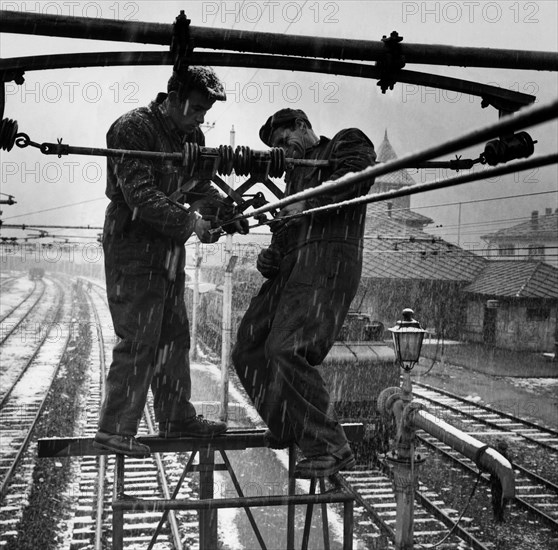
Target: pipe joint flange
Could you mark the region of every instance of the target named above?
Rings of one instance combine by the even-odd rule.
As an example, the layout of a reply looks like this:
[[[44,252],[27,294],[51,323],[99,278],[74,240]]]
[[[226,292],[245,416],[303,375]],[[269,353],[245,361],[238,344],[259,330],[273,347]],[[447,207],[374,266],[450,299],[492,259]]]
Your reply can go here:
[[[389,414],[392,410],[395,403],[396,402],[401,399],[402,392],[399,387],[388,387],[381,391],[377,399],[377,405],[376,407],[378,411],[383,414]]]

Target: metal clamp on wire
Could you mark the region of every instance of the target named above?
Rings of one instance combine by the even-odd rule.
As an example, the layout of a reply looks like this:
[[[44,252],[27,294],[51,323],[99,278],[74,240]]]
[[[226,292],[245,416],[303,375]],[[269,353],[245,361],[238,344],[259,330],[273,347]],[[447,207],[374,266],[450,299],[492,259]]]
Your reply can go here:
[[[381,88],[383,95],[389,89],[392,91],[397,80],[397,73],[405,66],[406,62],[401,50],[401,44],[403,37],[398,35],[397,31],[392,31],[389,37],[383,36],[382,41],[387,50],[387,52],[383,58],[377,61],[375,65],[381,72],[381,77],[376,84]]]
[[[190,39],[189,27],[190,27],[191,20],[186,17],[184,10],[180,10],[179,16],[178,14],[173,25],[173,31],[170,48],[171,55],[173,56],[174,64],[173,68],[175,72],[180,72],[187,69],[188,65],[185,60],[193,52],[193,44]]]

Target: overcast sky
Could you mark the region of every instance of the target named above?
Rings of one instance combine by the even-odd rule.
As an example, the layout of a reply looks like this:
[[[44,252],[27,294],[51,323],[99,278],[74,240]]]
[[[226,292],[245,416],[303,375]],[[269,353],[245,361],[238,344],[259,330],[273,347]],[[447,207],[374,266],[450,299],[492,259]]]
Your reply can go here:
[[[183,8],[195,27],[229,28],[328,37],[378,40],[396,29],[406,42],[466,46],[554,51],[558,50],[557,3],[553,0],[532,2],[514,1],[421,2],[343,1],[257,2],[253,1],[199,2],[110,1],[0,2],[1,9],[171,23]],[[257,131],[268,116],[282,107],[304,108],[318,133],[331,137],[342,128],[358,126],[379,146],[386,130],[398,156],[443,142],[464,132],[498,120],[495,108],[481,109],[479,98],[403,84],[383,95],[374,80],[284,71],[217,67],[217,72],[225,83],[229,101],[216,104],[207,117],[206,139],[209,146],[228,145],[233,124],[236,144],[264,150]],[[6,84],[7,101],[4,116],[18,121],[20,131],[28,133],[35,142],[54,142],[60,137],[70,145],[104,147],[106,131],[115,119],[128,110],[148,104],[158,92],[165,90],[171,67],[115,67],[27,72],[24,85]],[[97,157],[45,157],[36,149],[2,151],[1,192],[15,195],[18,205],[2,206],[4,223],[102,225],[105,206],[105,159]],[[556,209],[556,194],[532,194],[557,190],[557,166],[539,170],[412,197],[412,206],[442,226],[435,233],[456,242],[458,205],[461,201],[461,246],[472,247],[482,234],[523,221],[534,210]],[[406,69],[443,74],[534,94],[541,104],[557,98],[558,74],[547,72],[408,65]],[[161,46],[4,34],[0,36],[1,58],[75,52],[142,50],[166,50]],[[558,150],[556,122],[532,128],[538,155]],[[417,183],[447,176],[447,172],[412,173]],[[476,158],[482,150],[481,146],[464,151],[463,156]],[[487,200],[512,195],[513,199]]]

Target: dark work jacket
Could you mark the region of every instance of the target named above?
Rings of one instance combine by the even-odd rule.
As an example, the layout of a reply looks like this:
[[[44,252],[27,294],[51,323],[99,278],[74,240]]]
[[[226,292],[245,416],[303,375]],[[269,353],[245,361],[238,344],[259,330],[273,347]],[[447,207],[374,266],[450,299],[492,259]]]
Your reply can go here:
[[[107,180],[106,195],[111,201],[106,213],[105,232],[109,232],[115,237],[163,240],[183,244],[194,230],[195,217],[172,203],[167,197],[180,187],[179,178],[184,169],[178,164],[166,161],[110,157],[107,162]],[[204,135],[199,128],[187,135],[178,131],[160,110],[160,105],[167,95],[161,92],[149,106],[132,110],[115,121],[107,133],[107,146],[111,148],[175,153],[182,152],[184,141],[205,145]],[[179,201],[191,203],[203,197],[220,195],[207,181],[202,181]],[[186,183],[189,177],[185,174],[182,183]]]
[[[331,164],[327,167],[296,167],[286,175],[286,196],[318,186],[324,182],[335,180],[350,172],[358,172],[375,163],[376,156],[373,144],[361,130],[354,128],[339,131],[331,140],[322,135],[318,144],[306,152],[304,159],[329,160]],[[305,244],[316,241],[342,242],[360,246],[364,231],[366,212],[366,205],[364,204],[305,216],[288,221],[285,226],[276,231],[271,244],[285,254]],[[322,206],[354,198],[368,193],[373,183],[373,178],[363,182],[306,200],[306,209]]]

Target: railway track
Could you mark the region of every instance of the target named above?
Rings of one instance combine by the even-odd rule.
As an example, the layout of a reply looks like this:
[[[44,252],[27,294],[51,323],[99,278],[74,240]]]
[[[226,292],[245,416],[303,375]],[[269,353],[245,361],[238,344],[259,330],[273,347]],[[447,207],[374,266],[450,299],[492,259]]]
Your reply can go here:
[[[3,299],[3,305],[9,310],[2,314],[0,321],[2,329],[0,336],[0,345],[4,343],[22,324],[29,314],[32,309],[36,306],[43,297],[47,286],[43,280],[38,281],[34,281],[29,281],[30,288],[24,298],[21,300],[19,293],[15,293],[15,303],[10,305],[11,299],[5,293]],[[1,290],[4,294],[4,289]],[[24,280],[23,283],[28,282]]]
[[[67,528],[72,550],[101,549],[111,547],[111,493],[114,460],[109,456],[76,458],[73,466],[75,474],[72,490],[75,514]],[[504,435],[529,446],[534,446],[554,454],[554,433],[550,429],[502,414],[502,422],[497,411],[475,404],[483,413],[478,415],[483,421],[477,425],[477,412],[470,401],[461,400],[468,417],[457,411],[459,398],[436,390],[416,383],[416,395],[445,418],[457,419],[468,427],[475,437]],[[494,546],[471,517],[464,516],[456,527],[459,511],[448,505],[443,495],[420,483],[416,496],[415,519],[415,548],[419,550],[443,539],[450,528],[455,534],[438,548],[489,550]],[[355,532],[368,548],[393,548],[385,537],[395,525],[395,501],[390,475],[381,467],[363,468],[345,473],[345,478],[358,492],[361,503],[355,506]],[[91,353],[88,386],[83,390],[88,399],[83,408],[80,432],[73,435],[92,436],[96,428],[107,359],[111,354],[114,338],[104,291],[94,284],[89,293],[90,323],[97,331]],[[169,498],[169,486],[177,482],[187,457],[169,453],[143,460],[127,459],[126,492],[131,496]],[[519,504],[537,516],[547,529],[556,531],[556,486],[529,468],[515,462]],[[182,548],[185,541],[195,546],[197,538],[197,513],[176,513],[163,528],[155,548]],[[146,549],[159,522],[160,514],[140,513],[126,513],[124,547],[132,549]],[[9,495],[18,490],[24,497],[32,466],[31,459],[18,467],[18,479],[6,494],[1,521],[6,530],[17,521],[17,509],[24,506]],[[462,457],[452,456],[448,448],[421,435],[422,444],[435,449],[454,468],[459,468],[468,487],[477,475],[475,466]],[[152,414],[149,405],[139,433],[153,433]],[[489,479],[482,475],[479,490],[487,500]],[[9,405],[20,393],[12,389],[2,410],[2,418]],[[195,498],[195,490],[187,485],[180,496]],[[69,314],[67,304],[63,309],[65,317]],[[21,414],[22,418],[31,418],[33,414]],[[377,545],[383,535],[383,546]]]
[[[516,496],[514,500],[517,505],[537,517],[544,525],[558,534],[558,484],[535,471],[527,464],[522,463],[526,454],[530,456],[537,451],[547,462],[558,463],[558,433],[554,430],[480,404],[473,403],[449,392],[440,390],[424,384],[415,383],[413,394],[437,414],[446,416],[451,412],[453,422],[458,421],[466,423],[468,433],[484,443],[493,444],[496,438],[506,441],[522,450],[510,458],[516,475]],[[470,475],[475,475],[477,469],[473,462],[460,455],[438,440],[420,431],[419,440],[428,447],[435,450],[453,465],[457,466]],[[482,480],[486,486],[490,484],[489,475],[483,475]]]
[[[112,530],[111,517],[111,506],[114,469],[114,455],[101,456],[80,458],[76,467],[75,495],[76,513],[70,526],[71,550],[91,549],[98,550],[110,547]],[[102,402],[107,358],[111,356],[115,341],[110,315],[103,288],[93,283],[88,298],[91,316],[90,321],[95,324],[97,336],[92,351],[86,404],[82,430],[79,436],[93,437],[97,426],[100,406]],[[146,459],[126,459],[125,487],[127,496],[142,498],[170,498],[169,484],[175,485],[183,468],[182,458],[172,454],[154,454]],[[181,513],[171,512],[157,539],[157,548],[182,548],[185,541],[194,542],[197,536],[197,515],[191,512]],[[158,525],[161,517],[161,513],[138,512],[126,514],[124,526],[124,547],[130,550],[147,548]],[[147,435],[155,431],[151,401],[149,401],[144,414],[144,420],[139,429],[139,435]],[[193,494],[189,486],[184,486],[182,495]]]
[[[384,468],[369,469],[359,468],[344,473],[344,477],[351,486],[359,492],[366,505],[355,504],[355,530],[359,537],[372,548],[381,548],[390,549],[394,548],[386,532],[395,530],[396,506],[392,483]],[[431,491],[420,482],[414,509],[414,541],[416,549],[424,548],[443,539],[451,528],[458,529],[457,535],[445,542],[442,548],[447,549],[453,548],[463,550],[471,548],[481,550],[492,548],[489,543],[481,541],[478,533],[479,527],[474,525],[471,518],[465,517],[458,523],[459,511],[449,508],[437,493]],[[371,507],[374,513],[368,512]]]
[[[424,384],[414,383],[415,400],[423,402],[430,411],[452,424],[461,423],[461,429],[482,441],[493,444],[495,437],[503,437],[512,443],[519,442],[530,451],[534,449],[544,453],[544,457],[551,460],[549,468],[553,469],[552,458],[555,454],[558,462],[558,431],[470,401]],[[415,499],[415,544],[417,549],[426,548],[444,538],[450,529],[454,533],[439,548],[470,548],[481,550],[494,547],[493,543],[479,532],[481,528],[467,515],[458,522],[459,512],[447,504],[442,493],[437,493],[420,482]],[[388,468],[383,464],[374,469],[360,469],[345,473],[345,477],[364,499],[363,505],[357,505],[355,509],[355,521],[360,527],[356,530],[363,540],[370,539],[371,548],[390,548],[386,536],[395,526],[395,499]],[[531,513],[532,517],[542,526],[558,536],[558,486],[538,473],[529,465],[523,465],[514,459],[517,487],[515,505]],[[457,470],[461,472],[463,486],[472,487],[479,477],[479,485],[476,490],[477,497],[490,504],[490,477],[485,474],[480,475],[474,463],[455,452],[436,439],[420,432],[419,441],[444,457],[444,468]],[[383,536],[384,540],[381,544],[377,541]]]
[[[475,436],[510,436],[516,441],[524,441],[539,446],[547,450],[558,452],[558,430],[535,423],[481,404],[477,404],[445,390],[438,389],[423,383],[413,382],[413,394],[418,401],[425,403],[433,414],[438,414],[442,417],[447,416],[450,411],[453,418],[462,418],[468,426],[467,433]]]
[[[0,349],[3,365],[9,364],[9,372],[2,370],[2,398],[0,406],[0,431],[2,435],[2,444],[0,448],[0,498],[3,504],[0,514],[0,520],[3,528],[0,538],[0,546],[7,536],[13,535],[13,529],[19,520],[31,486],[31,475],[35,459],[35,448],[30,445],[33,439],[35,426],[43,410],[50,388],[56,377],[70,338],[73,311],[70,296],[63,292],[61,285],[49,280],[44,283],[42,292],[53,300],[49,309],[48,323],[45,327],[45,336],[31,343],[30,355],[13,356],[13,345],[6,340]],[[27,315],[36,314],[34,306],[27,308]]]
[[[69,321],[65,326],[57,322],[64,300],[64,292],[61,285],[54,281],[41,281],[37,295],[32,300],[28,301],[28,297],[21,302],[25,305],[20,306],[11,318],[13,323],[6,322],[6,331],[0,342],[1,350],[0,375],[2,382],[0,389],[0,408],[2,408],[12,392],[35,359],[47,340],[60,339],[59,335],[50,333],[57,333],[69,326]]]

